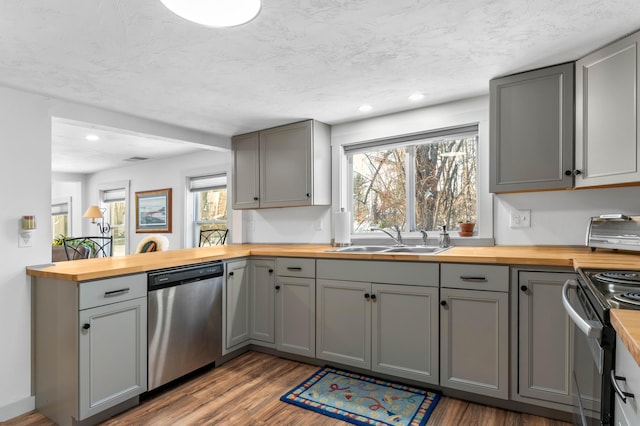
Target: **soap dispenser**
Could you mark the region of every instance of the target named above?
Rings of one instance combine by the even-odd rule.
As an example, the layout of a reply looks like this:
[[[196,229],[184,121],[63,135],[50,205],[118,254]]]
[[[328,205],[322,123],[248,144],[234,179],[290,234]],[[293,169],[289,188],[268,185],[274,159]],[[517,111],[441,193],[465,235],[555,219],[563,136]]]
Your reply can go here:
[[[442,231],[439,236],[439,247],[441,248],[445,248],[449,247],[451,243],[449,234],[448,234],[446,229],[446,225],[442,225]]]

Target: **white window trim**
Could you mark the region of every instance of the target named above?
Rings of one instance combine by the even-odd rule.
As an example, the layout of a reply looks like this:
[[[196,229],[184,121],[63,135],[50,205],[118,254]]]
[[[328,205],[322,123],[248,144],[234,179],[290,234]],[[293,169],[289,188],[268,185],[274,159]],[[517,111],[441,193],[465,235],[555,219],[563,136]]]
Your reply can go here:
[[[184,175],[185,194],[184,201],[184,247],[188,247],[193,248],[198,247],[199,240],[199,236],[195,225],[194,216],[195,199],[191,190],[191,180],[208,176],[226,175],[226,184],[228,200],[227,205],[227,226],[230,236],[232,224],[231,215],[232,213],[230,199],[230,191],[231,183],[229,170],[222,170],[192,171]],[[209,223],[216,223],[213,221],[203,221],[202,224]],[[228,236],[227,241],[230,240]]]
[[[135,230],[135,206],[132,206],[130,200],[130,180],[122,180],[124,181],[119,181],[107,183],[102,183],[97,185],[97,198],[94,200],[87,203],[87,206],[94,205],[102,206],[102,194],[107,191],[124,189],[125,193],[124,197],[126,208],[125,218],[126,224],[125,253],[131,253],[130,249],[132,236],[132,230]]]

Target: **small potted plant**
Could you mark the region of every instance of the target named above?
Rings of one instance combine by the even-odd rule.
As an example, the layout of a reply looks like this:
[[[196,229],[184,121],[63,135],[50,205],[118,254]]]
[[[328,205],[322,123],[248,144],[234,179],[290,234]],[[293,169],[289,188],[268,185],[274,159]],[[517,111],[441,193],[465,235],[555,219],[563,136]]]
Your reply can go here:
[[[468,220],[467,221],[459,223],[459,228],[458,235],[464,237],[468,237],[473,236],[474,229],[475,227],[475,223]]]

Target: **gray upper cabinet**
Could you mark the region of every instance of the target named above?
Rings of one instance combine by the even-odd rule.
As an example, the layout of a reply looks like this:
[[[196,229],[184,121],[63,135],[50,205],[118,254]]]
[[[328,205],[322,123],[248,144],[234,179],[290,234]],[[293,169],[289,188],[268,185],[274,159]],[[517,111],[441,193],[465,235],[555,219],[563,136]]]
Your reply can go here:
[[[232,196],[234,209],[250,209],[259,207],[259,132],[237,136],[232,139],[233,161],[233,165]]]
[[[640,151],[638,147],[638,134],[639,112],[637,105],[640,89],[638,82],[639,68],[638,43],[640,39],[640,33],[636,33],[603,48],[578,61],[576,67],[576,187],[619,184],[640,181]]]
[[[234,155],[233,186],[233,209],[285,207],[294,206],[327,205],[331,204],[331,165],[330,126],[313,120],[300,122],[243,135],[233,136],[232,147]]]
[[[571,188],[573,184],[573,135],[574,112],[573,104],[574,92],[574,65],[569,63],[495,79],[490,82],[490,191],[495,193],[508,192]]]

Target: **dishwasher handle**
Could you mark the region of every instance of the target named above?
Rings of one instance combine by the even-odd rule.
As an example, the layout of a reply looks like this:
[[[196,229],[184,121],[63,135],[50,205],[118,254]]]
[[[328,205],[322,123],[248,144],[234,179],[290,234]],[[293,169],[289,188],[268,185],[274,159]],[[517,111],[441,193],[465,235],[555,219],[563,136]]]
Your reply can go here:
[[[572,305],[569,299],[569,292],[573,289],[577,289],[578,285],[577,280],[569,279],[564,284],[562,290],[562,300],[565,310],[571,319],[576,325],[587,337],[601,339],[602,335],[603,325],[598,321],[594,321],[582,318]]]

